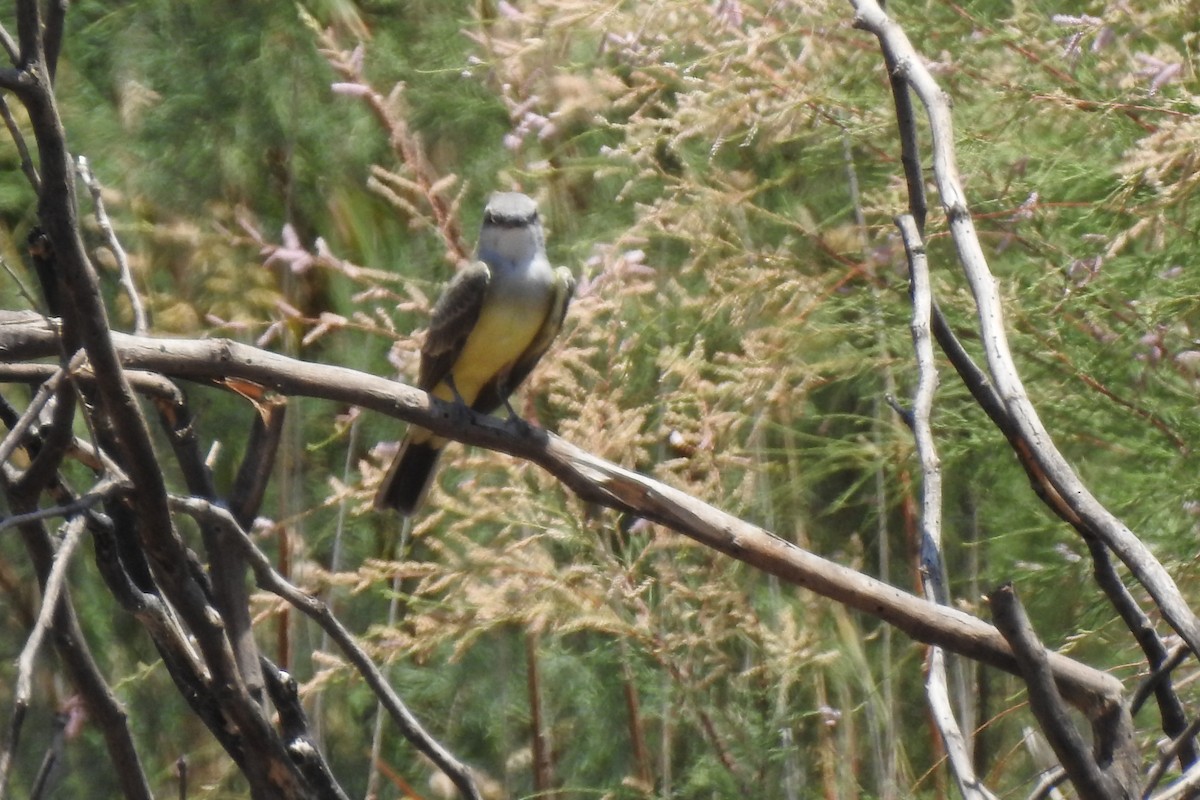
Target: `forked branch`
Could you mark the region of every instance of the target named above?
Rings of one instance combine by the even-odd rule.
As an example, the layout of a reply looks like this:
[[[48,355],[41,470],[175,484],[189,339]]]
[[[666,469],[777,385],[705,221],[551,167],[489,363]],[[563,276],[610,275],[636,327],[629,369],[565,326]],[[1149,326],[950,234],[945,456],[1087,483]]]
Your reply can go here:
[[[876,0],[850,0],[855,10],[855,25],[877,36],[893,77],[902,79],[914,92],[927,113],[932,143],[933,174],[957,252],[977,307],[981,342],[985,350],[990,376],[1013,430],[1006,432],[1016,448],[1027,456],[1026,469],[1033,469],[1044,490],[1043,497],[1060,516],[1101,541],[1123,561],[1138,582],[1144,586],[1168,622],[1196,654],[1200,655],[1200,621],[1183,597],[1173,579],[1144,543],[1091,493],[1059,451],[1024,389],[1008,344],[1001,298],[976,232],[957,167],[949,101],[900,26],[886,15]]]

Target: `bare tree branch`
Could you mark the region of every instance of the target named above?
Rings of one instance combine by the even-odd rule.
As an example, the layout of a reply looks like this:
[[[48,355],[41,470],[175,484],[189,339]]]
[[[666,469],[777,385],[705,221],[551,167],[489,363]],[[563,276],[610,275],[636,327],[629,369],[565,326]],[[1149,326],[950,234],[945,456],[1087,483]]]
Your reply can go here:
[[[1174,783],[1156,795],[1148,796],[1153,800],[1185,800],[1194,796],[1200,789],[1200,765],[1193,765]]]
[[[1136,796],[1136,770],[1132,745],[1132,725],[1126,709],[1118,709],[1118,718],[1104,723],[1093,721],[1098,751],[1094,757],[1072,722],[1051,673],[1047,652],[1038,639],[1011,585],[1004,585],[989,593],[988,599],[997,627],[1012,646],[1028,690],[1030,707],[1069,778],[1082,796],[1094,800],[1125,800]]]
[[[24,70],[13,68],[0,68],[0,89],[11,91],[18,94],[28,90],[31,81],[28,74]]]
[[[79,156],[76,163],[78,173],[83,184],[87,188],[92,199],[96,221],[108,247],[116,259],[120,282],[126,293],[134,319],[134,333],[145,334],[148,329],[147,316],[131,271],[127,255],[114,230],[102,197],[102,189],[85,156]]]
[[[981,336],[991,376],[1020,440],[1060,504],[1085,527],[1115,552],[1154,599],[1166,619],[1195,652],[1200,655],[1200,621],[1188,605],[1171,576],[1140,539],[1096,499],[1059,452],[1024,389],[1008,345],[1000,296],[976,234],[957,169],[949,102],[902,29],[886,15],[875,0],[851,0],[856,13],[854,24],[876,35],[894,73],[905,79],[927,110],[932,138],[933,172],[957,251],[978,309]]]
[[[1107,550],[1100,542],[1090,538],[1086,540],[1093,561],[1093,575],[1145,654],[1150,668],[1154,671],[1168,661],[1169,655],[1151,620],[1142,610],[1117,573]],[[1197,760],[1197,750],[1192,737],[1182,737],[1187,727],[1187,714],[1179,697],[1174,689],[1170,672],[1166,671],[1152,686],[1159,708],[1162,730],[1179,744],[1172,750],[1179,755],[1181,769],[1185,770]]]
[[[0,115],[18,152],[20,167],[36,194],[40,196],[41,188],[41,181],[23,135],[6,100],[0,95]],[[2,78],[0,78],[0,85],[2,85]]]
[[[67,366],[56,370],[52,376],[41,386],[17,422],[0,443],[0,463],[6,462],[19,444],[21,439],[45,406],[57,391],[63,379],[73,370],[78,368],[86,358],[81,351],[73,357]]]
[[[279,670],[270,660],[264,658],[259,666],[266,679],[265,684],[273,703],[279,714],[283,734],[287,741],[288,751],[308,780],[316,789],[320,797],[335,800],[348,800],[347,795],[337,783],[327,764],[309,735],[308,723],[301,704],[297,685],[292,676]]]
[[[938,645],[1014,674],[1019,674],[1012,652],[997,630],[983,621],[950,607],[940,607],[814,554],[666,485],[611,464],[536,428],[530,436],[494,418],[462,414],[461,410],[401,383],[342,367],[305,362],[226,340],[171,340],[112,333],[121,361],[129,368],[149,370],[179,378],[211,382],[231,377],[252,381],[285,394],[307,395],[359,406],[419,424],[440,435],[525,458],[539,464],[584,499],[659,522],[706,545],[792,583],[885,620],[919,641]],[[1051,654],[1051,664],[1063,695],[1090,715],[1120,701],[1122,689],[1118,679],[1067,658]],[[55,332],[37,315],[0,312],[0,352],[12,361],[52,356],[58,348]]]
[[[351,634],[330,611],[325,603],[302,591],[286,580],[271,566],[270,559],[257,547],[228,510],[196,498],[171,498],[174,506],[198,519],[206,519],[226,527],[233,541],[242,551],[261,587],[278,595],[315,621],[335,641],[384,705],[405,738],[447,775],[463,795],[471,800],[482,800],[468,769],[428,733],[399,697]]]
[[[1057,792],[1057,787],[1067,780],[1067,775],[1060,765],[1045,772],[1026,800],[1044,800],[1048,797],[1061,797],[1061,793]]]
[[[0,24],[0,48],[2,46],[11,63],[15,67],[20,65],[20,55],[18,45],[6,28]]]
[[[41,16],[38,0],[16,0],[17,36],[19,51],[17,66],[25,70],[43,61],[43,55],[41,33]]]
[[[1191,650],[1184,644],[1180,643],[1174,646],[1168,653],[1167,658],[1148,675],[1137,687],[1132,694],[1130,700],[1131,713],[1136,715],[1147,698],[1156,691],[1158,683],[1169,676],[1171,672],[1191,657]]]
[[[237,548],[230,543],[222,527],[202,524],[200,528],[208,562],[214,602],[224,622],[237,665],[249,692],[258,700],[262,700],[263,682],[259,661],[259,652],[253,635],[246,578],[246,567]],[[161,425],[166,432],[190,493],[215,502],[218,498],[211,472],[201,452],[194,418],[182,391],[161,376],[154,376],[160,383],[152,385],[154,402]],[[148,373],[130,372],[131,384],[136,388],[147,383]],[[265,484],[270,472],[268,467],[258,479]]]
[[[85,519],[81,516],[75,516],[67,525],[67,531],[55,555],[53,564],[43,590],[42,605],[35,624],[19,656],[13,703],[13,711],[8,744],[0,756],[0,798],[5,796],[14,754],[19,742],[21,725],[31,697],[31,678],[41,646],[54,615],[64,588],[64,576],[71,557],[85,530]]]
[[[18,11],[18,34],[25,66],[35,80],[31,88],[20,95],[31,121],[42,168],[43,189],[37,213],[53,256],[59,287],[63,292],[64,336],[82,346],[97,377],[95,399],[108,427],[113,452],[138,489],[129,496],[135,521],[126,528],[136,532],[156,581],[186,624],[199,647],[226,719],[221,724],[232,724],[253,756],[239,762],[254,797],[305,797],[312,794],[244,683],[217,613],[212,609],[191,567],[167,505],[166,489],[146,423],[112,342],[110,325],[98,284],[81,240],[75,201],[73,169],[53,91],[39,68],[45,65],[37,2],[20,1]]]
[[[1178,757],[1187,748],[1195,749],[1195,738],[1200,732],[1200,719],[1194,719],[1165,746],[1161,748],[1159,755],[1154,764],[1148,772],[1142,794],[1146,795],[1156,787],[1166,773],[1171,761]],[[1185,773],[1189,767],[1184,768]]]
[[[61,53],[66,16],[69,4],[68,0],[50,0],[47,4],[47,15],[43,37],[44,53],[47,69],[51,82],[55,79],[59,57]]]
[[[62,480],[59,472],[62,462],[75,440],[73,424],[78,403],[77,391],[73,385],[70,391],[59,391],[51,410],[49,425],[41,427],[36,436],[29,437],[26,446],[33,459],[13,487],[13,492],[30,497],[38,496],[43,490],[49,490],[51,497],[62,493]],[[120,474],[110,470],[106,473],[114,479]]]
[[[51,629],[56,649],[76,689],[84,698],[88,712],[103,735],[118,781],[127,800],[149,800],[152,796],[128,726],[125,712],[106,683],[86,642],[68,592],[64,590],[59,600],[55,619]],[[19,527],[40,584],[45,585],[55,560],[55,553],[51,538],[42,525],[35,523],[25,523]],[[27,507],[30,498],[18,495],[14,486],[11,498],[16,509]],[[87,515],[89,528],[94,530],[91,515]]]
[[[941,469],[932,432],[931,417],[938,379],[930,332],[930,319],[932,311],[932,292],[924,244],[913,216],[906,214],[896,219],[905,246],[910,275],[913,311],[911,328],[918,373],[918,381],[910,419],[922,475],[920,566],[925,599],[944,606],[949,603],[941,541],[942,519]],[[954,713],[948,690],[945,652],[935,645],[928,653],[926,691],[934,721],[941,735],[955,779],[965,800],[995,800],[995,795],[981,783],[975,773],[968,746]]]
[[[66,505],[41,508],[24,513],[11,514],[0,521],[0,531],[38,521],[58,517],[70,517],[90,509],[119,490],[128,489],[128,485],[118,479],[109,478],[97,483],[93,488]]]
[[[247,757],[243,745],[223,714],[201,659],[171,608],[162,598],[152,592],[143,590],[122,557],[119,538],[131,535],[131,531],[117,530],[131,515],[115,513],[108,517],[94,516],[89,519],[96,555],[96,565],[109,590],[120,605],[141,623],[151,638],[181,695],[239,767]]]
[[[65,727],[67,722],[65,715],[59,713],[55,715],[49,743],[32,785],[29,796],[29,800],[41,800],[52,790],[53,784],[52,778],[56,777],[63,756]]]

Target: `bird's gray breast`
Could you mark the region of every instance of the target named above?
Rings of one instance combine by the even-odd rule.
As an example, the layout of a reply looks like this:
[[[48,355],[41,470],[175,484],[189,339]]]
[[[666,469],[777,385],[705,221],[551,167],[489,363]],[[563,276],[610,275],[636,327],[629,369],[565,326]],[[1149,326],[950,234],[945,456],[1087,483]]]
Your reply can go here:
[[[492,271],[492,280],[489,287],[490,301],[500,303],[506,306],[521,306],[532,311],[544,310],[553,292],[553,271],[544,257],[537,257],[522,264],[502,261],[490,264]]]

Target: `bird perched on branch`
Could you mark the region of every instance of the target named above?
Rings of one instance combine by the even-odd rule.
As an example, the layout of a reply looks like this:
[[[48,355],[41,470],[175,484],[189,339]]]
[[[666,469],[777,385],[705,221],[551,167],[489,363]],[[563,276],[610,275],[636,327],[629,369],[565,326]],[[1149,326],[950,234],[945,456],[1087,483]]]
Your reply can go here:
[[[560,330],[576,283],[567,267],[552,268],[547,258],[537,205],[530,197],[519,193],[495,193],[485,207],[476,260],[455,275],[434,306],[426,340],[422,347],[417,386],[444,401],[460,403],[480,413],[491,413],[504,404],[512,418],[518,418],[507,398],[539,362]],[[407,516],[415,513],[428,489],[438,459],[447,440],[415,425],[410,429],[375,498],[375,508],[396,510]]]

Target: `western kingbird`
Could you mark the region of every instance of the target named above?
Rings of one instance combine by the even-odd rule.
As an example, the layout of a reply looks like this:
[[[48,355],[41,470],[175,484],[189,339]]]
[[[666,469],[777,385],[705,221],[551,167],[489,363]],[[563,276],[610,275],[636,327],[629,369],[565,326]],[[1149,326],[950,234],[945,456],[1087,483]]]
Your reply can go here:
[[[544,236],[535,201],[521,193],[495,193],[485,208],[478,244],[477,260],[457,273],[434,306],[426,340],[422,347],[417,386],[444,401],[461,403],[480,413],[491,413],[504,404],[512,418],[517,417],[507,397],[527,377],[558,334],[576,283],[567,267],[552,268],[545,253]],[[447,440],[421,427],[411,427],[375,498],[376,509],[392,508],[407,516],[414,513],[427,490],[439,456]]]

